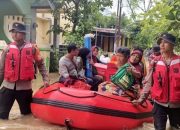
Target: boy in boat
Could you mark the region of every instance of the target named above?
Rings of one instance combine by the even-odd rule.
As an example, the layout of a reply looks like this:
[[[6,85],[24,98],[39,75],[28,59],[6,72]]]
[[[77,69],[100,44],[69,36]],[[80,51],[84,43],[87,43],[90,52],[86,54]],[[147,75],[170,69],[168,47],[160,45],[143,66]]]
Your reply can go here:
[[[59,60],[59,73],[60,75],[59,82],[64,84],[66,86],[72,86],[74,85],[75,89],[76,88],[80,87],[87,89],[91,89],[89,88],[85,88],[87,87],[91,87],[85,83],[87,81],[82,77],[82,76],[78,74],[78,69],[76,61],[78,59],[76,59],[79,53],[79,51],[78,47],[74,44],[71,44],[67,46],[67,49],[68,53]],[[73,84],[78,81],[82,80],[83,79],[84,82],[81,82],[81,86],[77,86]]]
[[[77,68],[74,58],[78,55],[79,51],[79,50],[75,44],[71,44],[67,46],[67,50],[69,52],[64,56],[60,58],[59,63],[59,71],[60,77],[59,82],[65,83],[64,84],[65,86],[73,84],[75,78],[76,80],[78,77]]]

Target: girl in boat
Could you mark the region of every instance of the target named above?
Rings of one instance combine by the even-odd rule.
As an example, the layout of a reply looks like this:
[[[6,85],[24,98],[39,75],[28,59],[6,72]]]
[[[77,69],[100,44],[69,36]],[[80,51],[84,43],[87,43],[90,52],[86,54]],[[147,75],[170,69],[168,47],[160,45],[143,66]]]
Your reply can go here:
[[[81,48],[79,51],[79,53],[77,59],[78,74],[86,80],[86,82],[92,86],[91,89],[92,90],[96,91],[98,90],[98,86],[101,82],[102,84],[102,80],[98,78],[95,76],[89,77],[85,77],[85,74],[87,70],[86,67],[86,62],[88,59],[89,61],[91,57],[90,54],[90,50],[87,48]]]
[[[131,72],[131,69],[135,69],[132,71],[132,75],[133,74],[135,78],[135,82],[136,86],[141,87],[142,87],[142,81],[144,74],[145,76],[144,68],[145,67],[143,62],[142,64],[143,50],[140,48],[135,48],[131,53],[131,55],[129,59],[129,63],[133,66],[132,67],[127,69],[128,72]]]
[[[102,82],[103,80],[103,76],[99,75],[98,74],[96,67],[93,65],[96,63],[102,63],[97,57],[99,53],[99,48],[97,46],[93,46],[91,49],[91,52],[92,56],[90,62],[90,63],[92,66],[92,73],[93,77],[95,77],[100,81]]]

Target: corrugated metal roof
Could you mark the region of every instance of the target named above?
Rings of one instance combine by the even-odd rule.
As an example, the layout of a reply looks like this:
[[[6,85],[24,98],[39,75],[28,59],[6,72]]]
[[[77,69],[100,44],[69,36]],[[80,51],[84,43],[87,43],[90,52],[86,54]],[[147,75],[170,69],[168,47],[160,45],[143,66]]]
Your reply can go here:
[[[94,27],[95,31],[100,32],[113,33],[115,33],[115,29],[107,28],[99,28],[95,27],[95,29]]]
[[[111,33],[114,34],[116,30],[113,28],[102,28],[94,27],[94,31],[107,33]],[[122,34],[123,34],[123,32],[119,32]]]

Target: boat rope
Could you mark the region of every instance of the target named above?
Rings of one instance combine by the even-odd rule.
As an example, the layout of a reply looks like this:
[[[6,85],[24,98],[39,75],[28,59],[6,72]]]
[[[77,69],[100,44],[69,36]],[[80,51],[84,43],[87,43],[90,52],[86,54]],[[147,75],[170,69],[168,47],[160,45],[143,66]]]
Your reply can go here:
[[[81,98],[87,98],[96,97],[98,94],[98,96],[102,96],[106,98],[108,98],[114,100],[125,102],[129,103],[133,103],[131,101],[123,100],[114,98],[101,94],[94,91],[92,91],[93,93],[93,95],[87,96],[77,96],[70,94],[67,93],[62,91],[63,90],[59,89],[60,92],[64,94],[72,97]]]
[[[106,98],[107,98],[119,101],[130,103],[133,103],[131,101],[127,100],[118,99],[107,96],[99,93],[96,93],[97,95],[102,96]],[[120,95],[115,95],[118,96]]]
[[[117,99],[109,96],[107,96],[103,94],[93,91],[92,90],[92,95],[84,96],[77,96],[70,94],[67,93],[61,90],[62,89],[58,87],[49,91],[45,92],[45,88],[47,87],[42,87],[43,91],[43,94],[47,94],[51,92],[59,90],[58,91],[66,95],[77,98],[90,98],[98,96],[100,96],[114,100],[115,100],[128,103],[132,103],[130,99],[127,98],[128,100]],[[146,108],[148,107],[148,103],[147,102],[143,102],[146,104],[140,104],[141,107]],[[60,83],[58,81],[51,84],[52,85],[56,83]],[[130,96],[126,93],[128,97],[129,96],[131,99],[133,97]],[[120,95],[115,95],[118,96]]]
[[[43,89],[43,94],[47,94],[54,91],[58,91],[57,90],[62,93],[69,96],[79,98],[90,98],[98,96],[96,95],[102,96],[106,98],[107,98],[120,101],[129,103],[133,103],[131,101],[123,100],[110,97],[99,93],[94,91],[92,91],[93,94],[92,95],[84,96],[77,96],[70,94],[67,93],[61,90],[61,88],[56,88],[49,91],[45,92],[46,87],[41,88]],[[52,85],[56,83],[58,82],[56,82],[52,84],[50,85]]]
[[[65,92],[60,89],[58,91],[64,94],[72,97],[81,98],[90,98],[98,96],[97,95],[97,93],[92,91],[93,95],[85,96],[77,96],[70,94],[69,94]]]

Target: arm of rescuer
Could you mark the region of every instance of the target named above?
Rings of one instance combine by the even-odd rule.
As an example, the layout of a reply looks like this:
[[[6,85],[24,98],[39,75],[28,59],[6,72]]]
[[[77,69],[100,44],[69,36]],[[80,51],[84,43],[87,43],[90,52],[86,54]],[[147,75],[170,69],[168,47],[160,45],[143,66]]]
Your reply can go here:
[[[4,71],[5,67],[5,63],[6,55],[9,49],[8,48],[7,46],[5,49],[4,48],[0,56],[0,87],[4,79],[4,73],[5,69]]]
[[[132,103],[136,105],[143,104],[146,100],[148,97],[150,93],[150,91],[152,84],[153,80],[152,82],[153,78],[153,68],[150,68],[149,72],[146,76],[143,82],[144,85],[142,86],[144,86],[139,99],[135,100],[132,101]]]
[[[45,65],[44,60],[41,56],[40,53],[40,51],[36,44],[33,44],[34,56],[35,62],[38,67],[39,71],[42,76],[43,81],[44,83],[44,87],[48,87],[49,85],[49,79]]]

